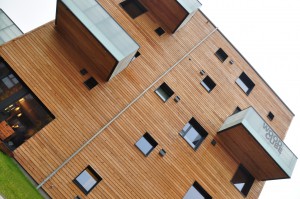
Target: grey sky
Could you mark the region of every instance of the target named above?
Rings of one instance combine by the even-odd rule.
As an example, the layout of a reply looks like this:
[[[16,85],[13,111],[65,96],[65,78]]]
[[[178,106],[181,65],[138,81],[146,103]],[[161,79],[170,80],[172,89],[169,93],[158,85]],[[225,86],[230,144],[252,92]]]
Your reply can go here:
[[[299,158],[300,154],[300,146],[298,143],[300,136],[298,132],[300,128],[300,78],[298,77],[300,73],[299,61],[300,53],[300,0],[288,0],[284,1],[274,0],[254,0],[250,1],[242,0],[200,0],[203,5],[201,9],[238,49],[254,67],[296,115],[284,141]],[[23,32],[27,32],[55,18],[55,12],[56,0],[0,0],[0,6],[21,29]],[[298,162],[294,171],[292,179],[268,181],[261,195],[260,199],[277,199],[281,198],[300,199],[300,163]]]

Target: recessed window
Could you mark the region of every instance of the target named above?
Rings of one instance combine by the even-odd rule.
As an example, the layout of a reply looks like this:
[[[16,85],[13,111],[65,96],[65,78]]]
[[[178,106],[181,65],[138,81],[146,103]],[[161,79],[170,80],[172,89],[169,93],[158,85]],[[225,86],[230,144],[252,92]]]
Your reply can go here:
[[[236,82],[244,92],[248,95],[249,95],[252,90],[253,89],[255,85],[249,77],[243,72],[236,81]]]
[[[241,108],[237,106],[232,115],[233,115],[241,111]]]
[[[208,76],[206,76],[203,80],[202,82],[201,80],[201,85],[209,92],[211,92],[216,85],[212,79]]]
[[[215,54],[218,59],[222,62],[223,62],[227,59],[228,55],[224,52],[222,48],[219,48],[217,52]]]
[[[160,36],[164,34],[165,32],[163,28],[160,27],[155,30],[155,32],[158,33],[156,34]]]
[[[241,164],[238,168],[238,169],[234,175],[231,181],[238,190],[246,197],[250,190],[252,185],[253,185],[255,179],[254,178]]]
[[[96,86],[97,84],[98,86],[98,82],[92,77],[90,78],[83,83],[87,86],[87,88],[90,90]]]
[[[95,170],[90,166],[88,166],[85,170],[80,173],[73,181],[86,195],[99,183],[102,179],[99,174],[97,174]]]
[[[130,17],[134,19],[135,18],[141,15],[147,11],[147,9],[137,0],[126,0],[122,2],[121,1],[120,5],[128,14]]]
[[[150,134],[146,132],[135,144],[139,149],[145,156],[148,156],[155,147],[156,147],[158,143],[154,140]]]
[[[212,198],[204,189],[199,183],[195,181],[188,191],[187,192],[183,198],[184,199],[212,199]]]
[[[274,114],[271,112],[269,112],[268,116],[267,114],[268,119],[272,121],[274,118]]]
[[[180,133],[180,134],[189,144],[195,151],[200,145],[201,144],[208,134],[206,130],[193,118],[191,118],[191,119],[184,127]]]
[[[160,87],[155,90],[155,92],[165,103],[174,93],[174,91],[164,82]]]

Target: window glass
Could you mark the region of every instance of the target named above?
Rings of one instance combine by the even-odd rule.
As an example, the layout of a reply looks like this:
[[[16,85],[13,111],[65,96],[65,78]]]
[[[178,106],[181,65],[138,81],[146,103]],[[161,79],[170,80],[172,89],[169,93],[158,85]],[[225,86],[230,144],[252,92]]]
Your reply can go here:
[[[90,166],[88,166],[85,170],[80,173],[74,180],[74,183],[87,195],[102,179],[99,174],[97,174],[95,170]]]
[[[210,199],[212,198],[203,188],[200,184],[195,181],[194,183],[187,192],[183,198],[184,199]]]
[[[203,80],[202,82],[201,80],[201,85],[209,92],[211,92],[214,88],[216,85],[212,79],[208,76],[206,76]]]
[[[238,169],[234,175],[231,181],[238,190],[245,196],[248,194],[253,184],[255,179],[254,178],[241,164],[238,168]]]
[[[249,77],[243,72],[236,81],[236,82],[243,91],[248,95],[249,95],[252,90],[253,89],[255,85]]]
[[[224,52],[222,48],[219,48],[217,52],[215,54],[218,59],[222,62],[223,62],[227,59],[228,55]]]
[[[0,58],[0,140],[12,151],[16,149],[32,136],[43,128],[55,118],[51,113],[30,90],[21,80],[8,65],[4,60]]]
[[[147,141],[145,137],[142,137],[136,144],[136,145],[145,155],[149,153],[148,152],[152,150],[153,146]]]
[[[97,182],[97,181],[93,175],[87,170],[86,170],[82,172],[76,179],[82,186],[86,191],[89,191]]]
[[[193,118],[185,125],[180,133],[181,136],[188,142],[190,146],[196,150],[200,145],[204,139],[205,139],[208,134],[200,124]]]
[[[148,156],[151,152],[157,145],[157,143],[152,137],[149,133],[145,133],[135,144],[140,151],[146,156]]]
[[[174,91],[164,82],[160,87],[155,90],[155,92],[165,103],[174,93]]]

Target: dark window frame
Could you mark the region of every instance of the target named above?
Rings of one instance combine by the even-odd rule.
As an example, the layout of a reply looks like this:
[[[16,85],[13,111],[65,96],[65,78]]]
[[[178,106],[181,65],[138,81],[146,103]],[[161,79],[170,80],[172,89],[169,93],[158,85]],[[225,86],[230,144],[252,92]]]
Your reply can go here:
[[[255,86],[254,82],[249,78],[245,72],[242,72],[240,76],[238,77],[236,81],[235,81],[238,86],[242,89],[245,94],[246,92],[247,97],[250,94]],[[246,91],[242,88],[242,84],[241,86],[238,82],[239,80],[249,89]]]
[[[148,11],[138,0],[126,0],[124,1],[119,4],[128,15],[133,19],[137,18],[138,17]],[[131,8],[131,10],[130,10],[127,8]],[[136,10],[132,10],[133,8]]]
[[[271,112],[269,112],[267,116],[270,121],[272,121],[274,118],[275,117],[273,113]]]
[[[215,55],[222,63],[226,61],[225,60],[229,57],[228,56],[225,51],[221,48],[219,48],[215,53]]]
[[[77,175],[73,181],[82,192],[86,195],[88,195],[97,185],[99,183],[102,181],[102,178],[89,164],[85,169],[81,171],[79,175]],[[91,178],[96,177],[96,179],[94,178],[96,181],[96,183],[88,190],[85,189],[77,179],[84,171],[88,171],[86,170],[91,171],[89,172],[93,174],[91,175],[95,175],[90,177],[93,177]]]
[[[88,78],[86,81],[84,81],[85,86],[90,90],[97,86],[99,84],[95,78],[93,77]]]
[[[193,187],[198,191],[200,195],[206,199],[212,199],[212,198],[204,188],[203,188],[196,180],[186,193],[183,198],[184,199],[188,199],[190,198],[186,198],[186,196],[192,187]]]
[[[232,178],[230,182],[231,182],[238,191],[245,197],[248,195],[255,180],[255,179],[250,173],[244,166],[240,164]],[[241,178],[240,175],[245,175],[243,176],[247,178],[245,182],[241,182],[246,184],[240,189],[235,185],[238,183],[242,183],[240,182],[234,182],[239,179],[234,179],[237,178]]]
[[[155,92],[163,101],[164,102],[168,101],[174,94],[175,93],[169,86],[169,85],[164,82],[155,90]],[[163,96],[164,93],[167,97],[165,99]]]
[[[180,133],[179,133],[182,138],[196,151],[200,146],[206,138],[208,135],[208,133],[194,117],[192,117],[184,126]],[[192,130],[192,127],[201,137],[201,139],[196,142],[198,143],[193,143],[194,146],[191,145],[191,140],[187,140],[186,135],[189,134],[190,130]],[[184,128],[188,125],[190,125],[185,131]]]
[[[150,155],[150,154],[155,148],[158,144],[154,138],[149,134],[151,133],[146,132],[135,144],[135,145],[146,157]],[[142,139],[143,138],[153,147],[146,153],[144,153],[140,147],[139,147],[137,143]]]
[[[165,30],[161,27],[157,27],[159,28],[155,29],[155,31],[158,36],[163,36],[161,35],[165,34]]]
[[[200,83],[205,89],[209,94],[216,86],[216,83],[207,75]]]

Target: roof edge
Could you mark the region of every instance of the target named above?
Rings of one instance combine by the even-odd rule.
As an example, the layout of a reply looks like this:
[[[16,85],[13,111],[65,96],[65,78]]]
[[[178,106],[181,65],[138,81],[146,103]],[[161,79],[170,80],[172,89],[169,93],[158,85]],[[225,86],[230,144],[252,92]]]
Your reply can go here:
[[[283,104],[294,117],[296,115],[293,112],[285,103],[272,88],[265,80],[257,71],[250,63],[242,54],[230,41],[221,31],[218,27],[218,30],[217,30],[226,40],[234,49],[246,62],[263,81],[270,89],[275,95]],[[199,9],[198,10],[212,25],[216,28],[215,24]]]

